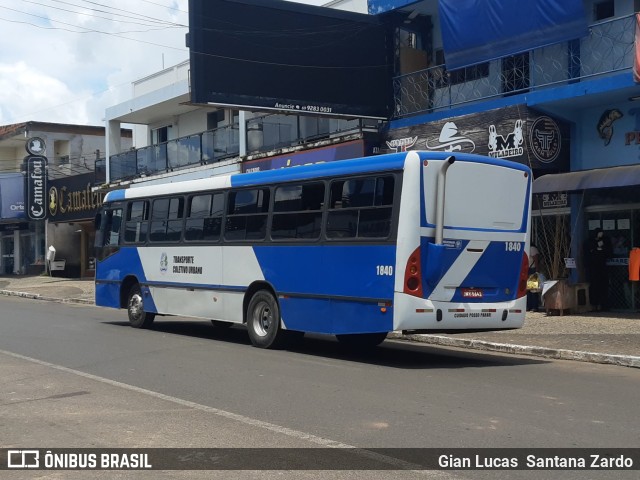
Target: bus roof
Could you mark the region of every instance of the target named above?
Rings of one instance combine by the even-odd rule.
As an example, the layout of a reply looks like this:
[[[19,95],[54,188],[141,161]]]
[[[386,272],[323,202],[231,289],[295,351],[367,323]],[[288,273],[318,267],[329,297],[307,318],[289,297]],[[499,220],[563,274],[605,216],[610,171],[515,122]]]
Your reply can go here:
[[[408,153],[416,153],[421,160],[444,160],[453,154],[449,152],[409,151],[360,158],[284,168],[266,171],[215,176],[201,179],[116,190],[107,193],[104,199],[104,203],[133,198],[144,198],[159,195],[194,192],[207,190],[260,185],[281,182],[286,182],[353,174],[378,172],[385,171],[402,170]],[[465,161],[487,163],[528,171],[527,166],[509,161],[471,154],[455,153],[455,159]]]

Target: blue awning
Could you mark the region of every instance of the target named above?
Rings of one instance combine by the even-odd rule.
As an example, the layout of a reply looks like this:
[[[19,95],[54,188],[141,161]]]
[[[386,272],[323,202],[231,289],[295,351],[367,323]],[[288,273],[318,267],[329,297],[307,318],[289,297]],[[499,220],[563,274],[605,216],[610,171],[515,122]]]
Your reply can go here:
[[[589,189],[619,187],[640,185],[640,165],[631,165],[627,166],[612,167],[556,174],[550,174],[544,175],[534,180],[533,185],[533,193],[566,192],[579,191]]]
[[[439,0],[439,12],[447,70],[451,70],[526,51],[539,47],[582,37],[588,34],[587,23],[582,0]]]

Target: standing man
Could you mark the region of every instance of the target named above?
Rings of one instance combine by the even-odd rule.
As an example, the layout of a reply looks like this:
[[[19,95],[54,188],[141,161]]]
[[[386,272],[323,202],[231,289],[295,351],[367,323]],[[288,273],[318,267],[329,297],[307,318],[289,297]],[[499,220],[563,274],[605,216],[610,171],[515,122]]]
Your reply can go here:
[[[596,311],[606,311],[608,307],[609,281],[608,269],[606,263],[612,254],[612,248],[610,239],[606,236],[601,228],[597,228],[594,232],[594,238],[589,242],[587,254],[587,261],[588,275],[590,283],[590,302]]]
[[[534,244],[530,244],[529,257],[529,262],[528,275],[539,272],[539,251]],[[527,290],[527,311],[538,311],[539,307],[539,291],[533,291]]]

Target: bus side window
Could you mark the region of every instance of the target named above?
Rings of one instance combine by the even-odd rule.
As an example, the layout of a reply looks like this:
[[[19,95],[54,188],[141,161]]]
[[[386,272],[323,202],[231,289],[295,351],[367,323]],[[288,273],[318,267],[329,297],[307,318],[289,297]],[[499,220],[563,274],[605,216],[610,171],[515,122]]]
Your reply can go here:
[[[184,203],[183,197],[175,197],[169,198],[158,199],[153,202],[151,217],[150,240],[153,242],[164,242],[162,241],[176,242],[180,241],[182,232]]]
[[[217,194],[212,194],[196,195],[190,198],[188,202],[186,219],[185,224],[185,240],[190,241],[216,241],[220,238],[222,222],[222,217],[224,205],[224,196],[221,192]]]
[[[277,187],[275,191],[274,210],[271,232],[272,239],[319,239],[321,230],[322,210],[324,199],[324,183],[311,183],[300,185],[289,185]]]
[[[329,208],[326,233],[328,238],[384,238],[389,236],[391,229],[391,222],[394,185],[394,176],[381,176],[335,181],[331,185]]]
[[[110,210],[106,212],[106,221],[104,233],[104,246],[113,246],[119,244],[119,239],[122,222],[122,209],[118,208],[119,209]]]
[[[148,226],[149,209],[149,205],[148,201],[133,201],[127,207],[127,211],[124,234],[124,241],[128,243],[142,243],[146,242]]]
[[[238,240],[263,240],[266,235],[266,227],[268,214],[270,193],[268,187],[263,189],[241,190],[229,192],[228,201],[226,222],[225,229],[225,240],[231,241]]]

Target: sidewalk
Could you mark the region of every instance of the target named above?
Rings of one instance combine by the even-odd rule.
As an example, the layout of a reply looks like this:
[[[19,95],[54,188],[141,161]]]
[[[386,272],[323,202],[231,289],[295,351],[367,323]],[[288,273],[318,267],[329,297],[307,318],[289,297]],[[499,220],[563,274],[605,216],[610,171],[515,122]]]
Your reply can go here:
[[[629,313],[593,312],[589,314],[557,316],[547,316],[543,313],[528,313],[524,327],[518,330],[448,335],[419,335],[403,336],[391,333],[390,338],[399,338],[431,344],[554,358],[620,365],[640,368],[640,313]],[[0,276],[0,294],[44,300],[92,305],[94,301],[94,280],[79,280],[42,276]]]

